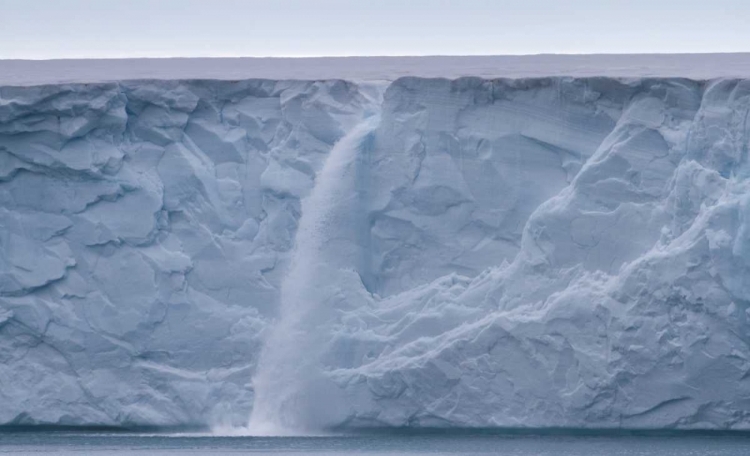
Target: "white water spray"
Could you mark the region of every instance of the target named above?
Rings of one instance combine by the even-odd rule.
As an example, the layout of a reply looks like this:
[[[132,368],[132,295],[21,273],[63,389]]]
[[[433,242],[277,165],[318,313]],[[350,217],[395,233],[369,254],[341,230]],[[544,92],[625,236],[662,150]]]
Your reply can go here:
[[[319,359],[325,336],[321,326],[330,321],[337,290],[335,284],[342,273],[341,268],[355,268],[362,249],[355,235],[361,196],[358,186],[357,163],[367,148],[370,135],[379,122],[379,117],[371,117],[353,129],[334,146],[323,168],[316,179],[316,184],[309,196],[302,201],[300,218],[290,268],[282,283],[281,292],[281,306],[279,319],[266,341],[254,380],[255,400],[249,426],[252,435],[283,435],[315,432],[336,419],[337,411],[335,388],[324,377]]]

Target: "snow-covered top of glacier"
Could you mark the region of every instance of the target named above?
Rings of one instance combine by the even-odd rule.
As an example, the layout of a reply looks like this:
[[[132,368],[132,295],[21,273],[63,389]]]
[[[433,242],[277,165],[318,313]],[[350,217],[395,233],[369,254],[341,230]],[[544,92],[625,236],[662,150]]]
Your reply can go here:
[[[553,76],[666,77],[682,77],[696,79],[708,79],[722,77],[750,77],[750,53],[726,53],[720,54],[540,55],[518,56],[438,56],[416,57],[331,57],[309,58],[176,58],[154,59],[84,59],[31,61],[27,60],[0,60],[0,85],[32,85],[77,82],[98,82],[140,79],[209,79],[232,80],[257,78],[310,80],[329,79],[370,80],[392,80],[404,76],[436,77],[455,78],[465,76],[515,78]]]

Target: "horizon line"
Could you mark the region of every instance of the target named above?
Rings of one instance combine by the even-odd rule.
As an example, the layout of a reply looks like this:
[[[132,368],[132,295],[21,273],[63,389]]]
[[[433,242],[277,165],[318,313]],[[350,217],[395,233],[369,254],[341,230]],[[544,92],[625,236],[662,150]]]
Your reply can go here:
[[[138,60],[217,59],[286,59],[290,60],[323,59],[372,58],[451,58],[474,57],[544,57],[557,56],[561,57],[600,56],[656,56],[679,55],[727,55],[750,54],[750,50],[744,51],[689,52],[610,52],[580,53],[558,52],[494,54],[408,54],[348,55],[213,55],[191,56],[125,56],[103,57],[68,57],[34,58],[0,57],[0,61],[22,61],[35,62],[69,60]]]

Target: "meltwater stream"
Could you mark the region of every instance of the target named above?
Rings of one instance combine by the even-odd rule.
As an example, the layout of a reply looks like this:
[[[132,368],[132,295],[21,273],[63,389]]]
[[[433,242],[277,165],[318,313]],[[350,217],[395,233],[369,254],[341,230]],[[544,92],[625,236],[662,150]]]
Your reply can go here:
[[[341,276],[356,270],[362,254],[362,242],[356,236],[357,216],[363,205],[364,188],[357,171],[363,168],[357,164],[367,155],[371,134],[379,122],[379,116],[373,116],[362,122],[335,144],[309,196],[302,201],[300,219],[290,266],[281,288],[281,305],[279,319],[266,341],[254,380],[255,400],[248,431],[253,435],[287,435],[313,432],[335,421],[339,412],[333,391],[334,386],[328,383],[322,374],[318,357],[324,343],[320,326],[329,320],[338,280]]]

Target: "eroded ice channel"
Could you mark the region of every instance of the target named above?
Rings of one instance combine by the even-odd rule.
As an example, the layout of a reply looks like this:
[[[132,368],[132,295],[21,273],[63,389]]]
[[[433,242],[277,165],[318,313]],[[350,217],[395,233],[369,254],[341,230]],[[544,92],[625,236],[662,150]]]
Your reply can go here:
[[[616,78],[432,79],[406,77],[381,87],[344,81],[144,81],[0,88],[0,424],[33,424],[188,426],[246,426],[252,411],[253,425],[266,432],[313,431],[323,426],[586,427],[663,427],[747,429],[750,425],[750,314],[750,181],[748,177],[750,82],[743,79]]]

